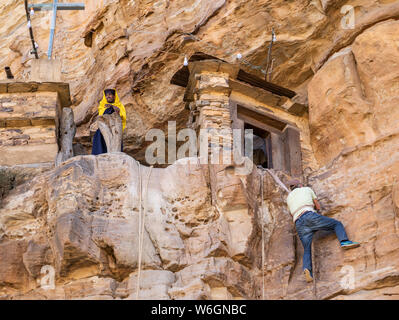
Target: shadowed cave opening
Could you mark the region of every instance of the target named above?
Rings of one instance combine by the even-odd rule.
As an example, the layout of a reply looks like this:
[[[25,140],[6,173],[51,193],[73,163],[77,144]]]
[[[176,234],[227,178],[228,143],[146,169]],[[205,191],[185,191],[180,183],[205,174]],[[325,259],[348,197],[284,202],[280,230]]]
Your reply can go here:
[[[253,130],[252,139],[253,137],[253,151],[252,153],[253,161],[256,166],[260,166],[266,169],[272,168],[272,152],[271,137],[270,132],[266,131],[247,123],[244,123],[244,130]]]

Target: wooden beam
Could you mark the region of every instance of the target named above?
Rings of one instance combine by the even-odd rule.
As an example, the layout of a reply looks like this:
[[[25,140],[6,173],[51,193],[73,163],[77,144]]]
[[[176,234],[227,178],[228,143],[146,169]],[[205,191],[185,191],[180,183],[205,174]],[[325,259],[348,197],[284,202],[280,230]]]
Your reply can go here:
[[[85,10],[85,4],[81,3],[61,3],[57,4],[57,10]],[[29,10],[30,9],[32,8],[36,11],[49,11],[53,10],[53,4],[51,3],[49,4],[32,4],[28,5]]]
[[[285,149],[285,163],[288,170],[293,177],[301,177],[303,172],[302,169],[302,160],[300,140],[300,132],[297,130],[289,126],[288,125],[283,134],[284,143]]]
[[[296,92],[264,80],[241,69],[240,69],[237,76],[237,80],[238,80],[270,92],[277,95],[292,98],[296,95]],[[175,73],[172,78],[170,82],[172,84],[178,85],[183,87],[187,86],[190,73],[188,67],[184,66]],[[197,52],[190,57],[189,62],[199,61],[204,60],[218,60],[222,62],[226,62],[226,61],[210,55],[201,52]]]
[[[274,128],[282,132],[288,123],[282,121],[274,116],[266,114],[263,112],[256,111],[254,110],[238,104],[237,107],[237,111],[238,117],[245,115],[246,117],[250,117],[256,120]]]
[[[15,128],[19,127],[40,126],[50,126],[55,125],[55,121],[54,117],[39,117],[31,119],[23,118],[7,118],[1,119],[0,124],[0,128]]]
[[[268,132],[273,132],[281,135],[282,132],[279,130],[262,122],[251,117],[243,114],[238,114],[238,119],[240,119],[244,121],[244,122],[261,129]]]
[[[285,153],[284,142],[281,134],[277,134],[271,131],[272,156],[272,168],[276,170],[281,170],[289,172],[287,171],[285,164]]]
[[[8,81],[0,80],[0,93],[40,92],[58,92],[58,93],[62,108],[71,106],[72,102],[70,96],[70,89],[68,83],[60,82],[33,82],[35,81],[25,82],[9,80]]]
[[[278,95],[283,96],[290,98],[294,97],[297,94],[293,91],[288,89],[272,83],[264,80],[256,76],[246,72],[244,70],[240,70],[237,77],[237,80],[245,82],[253,86],[255,86],[271,92]]]

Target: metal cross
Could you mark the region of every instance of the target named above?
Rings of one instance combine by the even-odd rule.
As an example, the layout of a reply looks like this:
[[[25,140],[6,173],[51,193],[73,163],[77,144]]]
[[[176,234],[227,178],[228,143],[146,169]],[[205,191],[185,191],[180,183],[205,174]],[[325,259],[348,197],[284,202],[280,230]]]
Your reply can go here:
[[[50,33],[50,37],[48,49],[48,59],[51,59],[52,55],[53,45],[55,32],[56,22],[57,10],[84,10],[86,6],[82,3],[58,3],[58,0],[53,0],[53,3],[47,4],[34,4],[28,5],[29,10],[33,9],[35,11],[40,11],[42,10],[49,11],[51,10],[53,12],[52,17]]]

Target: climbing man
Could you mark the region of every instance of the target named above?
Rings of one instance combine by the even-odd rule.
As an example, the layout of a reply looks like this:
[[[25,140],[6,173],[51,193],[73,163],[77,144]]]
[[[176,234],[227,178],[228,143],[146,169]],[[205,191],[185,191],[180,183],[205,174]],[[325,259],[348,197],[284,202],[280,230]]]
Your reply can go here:
[[[117,93],[115,89],[105,89],[103,92],[103,98],[100,103],[98,107],[99,116],[106,114],[111,114],[117,112],[120,116],[122,120],[122,130],[124,130],[126,126],[126,112],[124,106],[120,101]],[[102,134],[101,133],[100,129],[98,129],[95,134],[93,138],[92,154],[97,155],[103,153],[107,153],[107,148],[106,143]],[[123,151],[123,143],[121,146],[121,151]]]
[[[294,221],[298,235],[304,248],[303,263],[303,271],[307,282],[313,281],[312,267],[311,250],[312,239],[315,232],[320,230],[331,231],[335,231],[337,237],[343,249],[348,249],[360,246],[359,243],[350,241],[341,222],[331,218],[318,214],[321,209],[320,205],[314,192],[310,187],[304,187],[302,183],[298,180],[294,179],[294,180],[289,181],[290,192],[287,198],[287,204]]]

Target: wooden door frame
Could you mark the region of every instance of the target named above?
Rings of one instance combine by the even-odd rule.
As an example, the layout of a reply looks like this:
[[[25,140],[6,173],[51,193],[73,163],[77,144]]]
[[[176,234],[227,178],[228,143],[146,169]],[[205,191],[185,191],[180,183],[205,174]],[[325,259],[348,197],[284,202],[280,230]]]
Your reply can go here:
[[[300,140],[300,132],[296,124],[289,121],[284,120],[265,110],[260,110],[259,108],[238,102],[234,100],[230,100],[230,113],[232,121],[232,129],[242,129],[241,141],[244,141],[244,133],[245,123],[253,126],[270,133],[270,138],[269,145],[271,149],[268,153],[268,161],[271,161],[270,167],[279,170],[285,171],[296,177],[302,176],[302,160]],[[244,150],[244,143],[242,143],[242,153]]]

